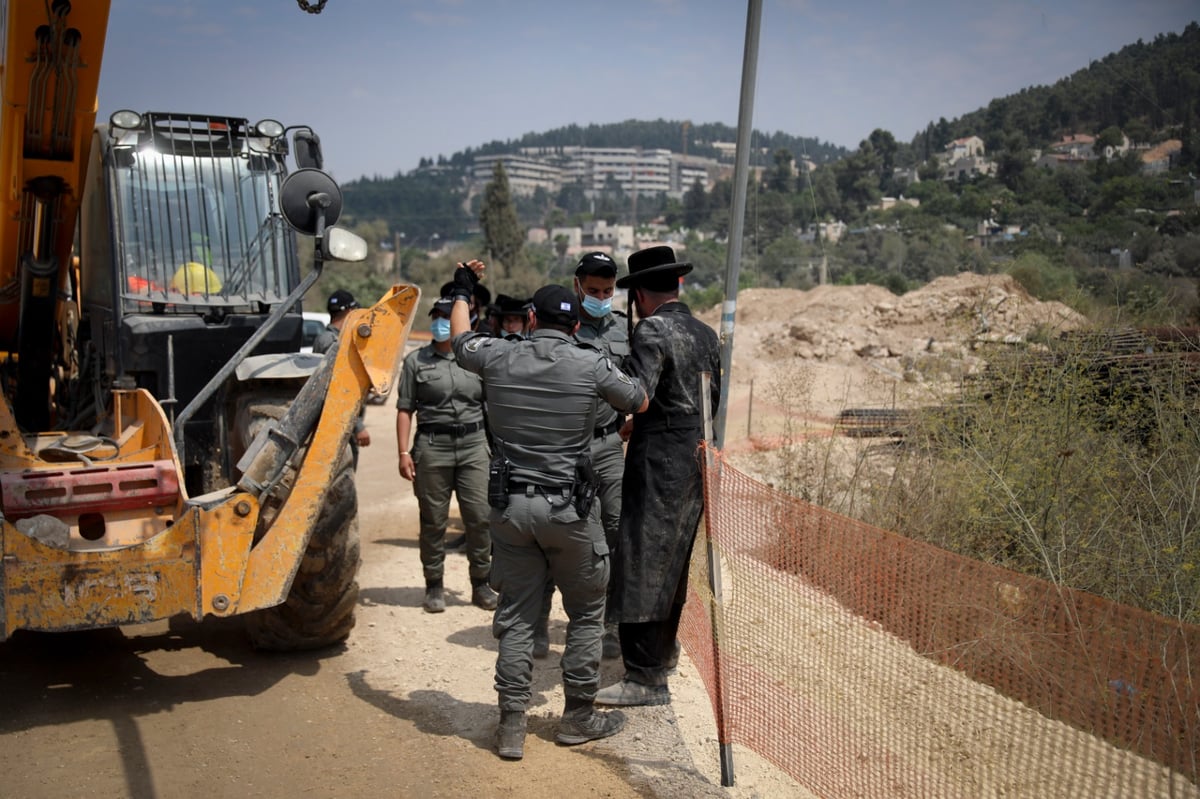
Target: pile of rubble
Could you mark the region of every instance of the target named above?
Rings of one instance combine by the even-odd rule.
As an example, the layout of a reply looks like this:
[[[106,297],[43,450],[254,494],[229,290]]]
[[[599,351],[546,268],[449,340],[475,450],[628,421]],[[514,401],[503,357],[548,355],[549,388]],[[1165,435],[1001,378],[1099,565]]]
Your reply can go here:
[[[900,297],[879,286],[820,286],[806,291],[787,289],[751,289],[740,292],[734,334],[733,389],[757,379],[775,379],[790,366],[804,365],[833,393],[824,404],[827,411],[858,401],[851,386],[862,374],[884,375],[911,384],[957,377],[981,370],[988,349],[980,344],[1019,344],[1035,334],[1050,336],[1087,325],[1087,319],[1062,303],[1037,301],[1010,276],[965,273],[937,279]],[[719,312],[715,308],[699,316],[719,330]]]

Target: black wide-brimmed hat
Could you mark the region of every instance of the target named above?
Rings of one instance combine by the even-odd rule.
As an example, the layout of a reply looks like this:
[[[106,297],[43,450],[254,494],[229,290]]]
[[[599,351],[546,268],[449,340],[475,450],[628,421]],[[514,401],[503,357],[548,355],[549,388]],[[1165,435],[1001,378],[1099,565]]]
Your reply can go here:
[[[505,294],[498,294],[496,297],[496,302],[490,306],[491,313],[498,316],[507,316],[514,315],[525,316],[531,305],[531,301],[527,299],[516,298]]]
[[[618,279],[616,284],[620,289],[639,285],[654,288],[660,286],[664,287],[671,282],[670,278],[677,278],[692,271],[692,264],[677,262],[674,250],[669,246],[661,245],[648,248],[635,252],[628,257],[629,274]]]

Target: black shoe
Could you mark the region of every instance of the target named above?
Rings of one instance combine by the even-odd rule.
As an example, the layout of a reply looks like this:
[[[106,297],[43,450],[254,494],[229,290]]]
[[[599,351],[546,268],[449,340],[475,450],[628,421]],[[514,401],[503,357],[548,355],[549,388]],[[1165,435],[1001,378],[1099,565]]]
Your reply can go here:
[[[446,538],[444,544],[444,548],[449,551],[454,550],[459,550],[464,548],[466,543],[466,533]]]
[[[423,607],[426,613],[439,613],[444,612],[446,607],[445,602],[443,584],[439,581],[438,583],[427,585],[423,602]]]
[[[486,583],[481,583],[473,586],[472,595],[472,604],[484,610],[491,611],[496,609],[498,602],[498,594]]]
[[[517,760],[523,759],[523,746],[526,733],[526,717],[524,711],[501,711],[501,717],[496,736],[497,753],[502,759]]]
[[[598,691],[595,698],[595,703],[600,705],[617,706],[642,706],[663,705],[671,703],[668,685],[645,685],[625,679],[620,682]]]
[[[574,745],[611,736],[622,730],[627,720],[621,711],[614,711],[606,713],[598,713],[590,706],[574,711],[564,713],[555,739],[557,743],[565,745]]]

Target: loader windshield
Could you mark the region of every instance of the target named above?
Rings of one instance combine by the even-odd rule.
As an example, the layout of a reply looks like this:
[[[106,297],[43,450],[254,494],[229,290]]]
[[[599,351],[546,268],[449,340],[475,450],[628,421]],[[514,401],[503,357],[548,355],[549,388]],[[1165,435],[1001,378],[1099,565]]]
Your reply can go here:
[[[237,146],[194,148],[179,153],[159,141],[112,159],[110,187],[122,294],[126,313],[144,312],[149,305],[159,312],[196,312],[197,307],[230,307],[277,303],[289,294],[292,271],[288,266],[292,242],[278,205],[283,168],[276,159],[251,153]]]

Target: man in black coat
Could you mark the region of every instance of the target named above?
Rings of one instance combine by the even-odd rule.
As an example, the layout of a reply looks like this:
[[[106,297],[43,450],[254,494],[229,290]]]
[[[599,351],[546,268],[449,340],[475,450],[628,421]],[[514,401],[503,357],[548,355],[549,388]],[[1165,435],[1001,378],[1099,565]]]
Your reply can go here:
[[[640,381],[650,398],[649,410],[635,417],[625,460],[619,540],[613,562],[607,619],[618,623],[621,650],[626,672],[623,680],[596,693],[596,703],[621,706],[666,704],[671,700],[666,680],[673,660],[676,635],[687,592],[688,565],[703,505],[700,445],[703,435],[700,372],[711,373],[711,409],[716,410],[720,392],[720,345],[715,331],[695,318],[678,298],[680,277],[693,269],[690,264],[677,262],[672,247],[656,246],[633,253],[628,260],[630,273],[617,281],[618,288],[631,288],[631,303],[641,320],[633,332],[625,370]]]

